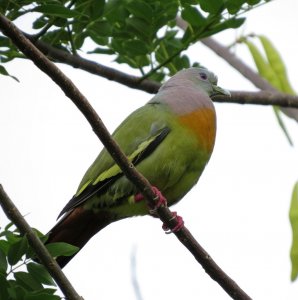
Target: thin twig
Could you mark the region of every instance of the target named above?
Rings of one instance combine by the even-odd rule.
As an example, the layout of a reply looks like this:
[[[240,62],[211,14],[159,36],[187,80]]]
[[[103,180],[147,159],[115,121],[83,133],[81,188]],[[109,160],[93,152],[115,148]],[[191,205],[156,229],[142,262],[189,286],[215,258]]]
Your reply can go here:
[[[226,103],[248,104],[267,105],[272,105],[276,106],[285,107],[298,108],[298,96],[289,95],[287,94],[269,91],[250,92],[248,91],[231,91],[231,97],[229,98],[222,96],[215,96],[211,99],[215,102]]]
[[[35,251],[37,256],[47,269],[56,282],[63,293],[68,300],[83,300],[83,298],[78,294],[60,268],[55,260],[51,256],[44,245],[31,228],[15,205],[8,196],[0,183],[0,204],[7,217],[17,226],[21,233],[26,234],[28,241],[30,245]]]
[[[123,153],[115,142],[111,137],[106,128],[97,114],[87,100],[70,80],[31,43],[21,32],[16,26],[0,13],[0,27],[5,35],[11,38],[14,44],[58,85],[73,102],[83,114],[90,124],[95,132],[128,179],[132,181],[138,189],[147,199],[149,206],[154,206],[155,202],[155,195],[146,179],[140,174],[136,170]],[[210,256],[198,243],[184,225],[175,235],[192,254],[205,270],[233,299],[246,300],[251,299],[214,261]],[[177,220],[173,218],[170,210],[166,207],[161,206],[157,209],[157,213],[161,220],[171,229],[177,225]]]

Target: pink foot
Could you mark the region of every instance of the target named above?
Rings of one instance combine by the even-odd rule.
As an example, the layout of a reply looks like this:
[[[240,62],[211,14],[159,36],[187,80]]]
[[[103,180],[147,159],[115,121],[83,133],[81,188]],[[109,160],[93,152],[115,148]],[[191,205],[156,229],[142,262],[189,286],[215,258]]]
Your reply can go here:
[[[152,208],[150,208],[150,214],[154,215],[155,214],[157,209],[162,206],[167,206],[167,201],[165,197],[162,194],[157,187],[153,186],[152,185],[152,189],[155,195],[156,195],[154,199],[155,201],[155,206]],[[140,193],[139,193],[134,196],[134,198],[135,202],[139,202],[144,200],[144,196]]]
[[[172,215],[172,219],[170,220],[172,220],[176,219],[177,223],[177,224],[173,229],[167,228],[169,227],[165,224],[164,223],[162,227],[166,234],[174,233],[179,231],[184,225],[184,222],[182,217],[177,215],[177,212],[173,212]]]

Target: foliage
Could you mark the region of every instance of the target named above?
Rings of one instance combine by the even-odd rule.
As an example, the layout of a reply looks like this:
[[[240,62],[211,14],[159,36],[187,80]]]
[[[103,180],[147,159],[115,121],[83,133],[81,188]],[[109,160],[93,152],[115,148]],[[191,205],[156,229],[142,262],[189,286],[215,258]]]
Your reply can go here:
[[[289,81],[287,74],[285,65],[279,53],[268,38],[264,36],[257,36],[259,39],[265,53],[265,58],[254,44],[246,38],[242,38],[241,41],[245,43],[248,47],[256,65],[260,75],[266,79],[275,88],[280,91],[288,94],[295,95],[295,93]],[[296,183],[294,187],[289,214],[293,234],[291,252],[290,252],[292,267],[291,279],[294,280],[298,277],[298,183]],[[290,144],[293,145],[292,141],[288,132],[282,119],[280,107],[273,107],[276,116],[279,124],[286,136]]]
[[[293,190],[290,208],[289,216],[291,224],[292,230],[292,238],[293,236],[291,250],[290,254],[292,265],[291,280],[294,281],[298,276],[298,182],[296,182],[296,183]]]
[[[256,46],[255,44],[246,38],[239,39],[240,41],[245,43],[250,51],[260,75],[264,78],[275,88],[279,91],[289,94],[295,95],[295,92],[291,86],[287,74],[285,65],[279,53],[269,39],[264,36],[256,36],[260,41],[262,46],[265,53],[265,57],[261,52]],[[292,140],[289,134],[283,121],[280,107],[273,107],[278,123],[283,131],[291,146],[293,145]]]
[[[6,15],[11,20],[21,20],[26,18],[26,22],[30,21],[35,38],[70,53],[76,54],[80,51],[90,54],[103,55],[112,55],[116,62],[127,64],[131,67],[139,70],[144,75],[149,72],[150,78],[160,81],[164,78],[165,74],[172,74],[183,68],[191,67],[190,59],[184,52],[191,44],[200,39],[230,28],[236,28],[242,25],[245,19],[239,15],[255,6],[268,1],[260,0],[219,0],[215,1],[205,0],[114,0],[74,0],[70,1],[44,0],[33,1],[23,0],[16,1],[4,0],[0,2],[0,12]],[[13,44],[5,37],[0,35],[0,62],[5,63],[17,57],[23,57]],[[178,30],[175,19],[179,14],[189,25],[183,36]],[[1,66],[2,73],[8,75]]]
[[[33,250],[29,245],[26,236],[22,236],[16,229],[12,230],[12,225],[11,223],[0,231],[0,299],[11,300],[35,300],[39,299],[50,300],[58,300],[62,298],[54,294],[57,292],[56,285],[52,278],[44,266],[33,261],[34,255],[35,255]],[[48,248],[49,252],[54,256],[63,255],[71,255],[77,251],[76,247],[62,243],[57,243]],[[48,238],[36,230],[35,229],[36,234],[44,241]]]

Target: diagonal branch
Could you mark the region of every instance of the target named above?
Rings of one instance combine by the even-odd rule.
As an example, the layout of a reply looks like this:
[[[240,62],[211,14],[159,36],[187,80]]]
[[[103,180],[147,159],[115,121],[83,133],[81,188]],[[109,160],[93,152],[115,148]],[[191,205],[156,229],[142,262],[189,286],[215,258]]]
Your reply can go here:
[[[17,226],[21,233],[26,234],[28,241],[30,245],[35,251],[38,257],[47,269],[51,275],[55,280],[61,290],[68,300],[83,300],[82,296],[79,296],[69,281],[60,268],[57,263],[51,256],[44,245],[31,228],[4,190],[0,183],[0,204],[9,219]]]
[[[247,65],[233,53],[231,52],[229,48],[222,45],[213,38],[208,37],[200,41],[203,43],[203,44],[212,50],[226,61],[246,78],[252,82],[255,86],[264,91],[277,92],[277,90],[267,81],[251,68]],[[288,117],[292,118],[298,122],[298,113],[297,109],[286,107],[281,109]]]
[[[210,37],[201,40],[202,43],[226,61],[246,78],[250,81],[258,88],[261,90],[267,91],[274,92],[278,93],[278,91],[266,80],[262,77],[249,66],[233,53],[232,53],[228,47],[222,45],[214,39]],[[282,105],[281,109],[288,117],[292,118],[298,122],[298,111],[295,109],[293,109],[286,105]],[[186,21],[184,21],[181,17],[177,16],[176,19],[176,23],[178,27],[185,31],[188,25]],[[275,103],[271,105],[276,105]]]
[[[72,101],[83,114],[90,124],[97,135],[126,176],[135,184],[138,189],[147,199],[149,205],[153,206],[155,203],[155,195],[146,179],[140,174],[136,170],[132,164],[127,159],[116,143],[111,137],[98,115],[86,99],[69,79],[32,44],[20,31],[17,27],[6,18],[0,14],[0,27],[4,34],[10,38],[16,46],[56,83]],[[210,256],[198,243],[184,225],[179,231],[174,233],[177,237],[186,248],[193,254],[195,258],[203,267],[210,277],[217,281],[228,294],[234,299],[251,299],[227,274],[223,272]],[[172,218],[172,212],[166,207],[161,206],[157,209],[157,213],[162,221],[171,229],[177,225],[177,220]]]
[[[225,60],[234,68],[258,88],[261,90],[265,90],[275,92],[276,90],[268,81],[263,78],[249,66],[247,65],[239,58],[226,47],[222,45],[213,38],[209,37],[201,40],[202,43],[213,51],[219,56]]]

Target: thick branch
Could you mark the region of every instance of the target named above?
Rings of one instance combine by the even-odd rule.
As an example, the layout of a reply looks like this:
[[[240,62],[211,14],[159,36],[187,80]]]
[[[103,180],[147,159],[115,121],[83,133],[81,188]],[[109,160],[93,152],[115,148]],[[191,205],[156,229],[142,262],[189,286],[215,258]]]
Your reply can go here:
[[[0,14],[0,27],[5,34],[10,37],[17,47],[28,57],[43,71],[59,85],[59,86],[85,116],[95,132],[124,173],[136,186],[141,193],[146,197],[150,206],[153,206],[155,202],[154,199],[155,195],[146,179],[138,173],[134,167],[127,159],[110,135],[99,117],[90,105],[87,100],[67,77],[37,49],[34,46],[12,23]],[[228,275],[223,272],[210,256],[198,243],[186,228],[182,227],[179,231],[175,233],[178,238],[189,251],[193,254],[197,261],[201,263],[206,272],[216,281],[220,284],[225,291],[234,299],[251,299]],[[172,218],[172,212],[166,207],[161,206],[156,210],[160,218],[170,229],[177,225],[177,220]]]
[[[56,48],[42,41],[36,41],[34,36],[26,34],[24,35],[44,54],[53,60],[57,61],[88,72],[105,78],[109,80],[115,81],[131,88],[142,90],[149,93],[156,93],[160,87],[160,83],[155,81],[146,79],[141,81],[141,78],[136,76],[130,75],[120,71],[100,64],[95,62],[76,55],[71,54],[67,52]]]
[[[36,235],[29,225],[23,217],[20,212],[8,196],[0,183],[0,203],[5,213],[10,220],[17,226],[21,233],[26,234],[29,243],[31,247],[35,250],[36,254],[40,261],[44,264],[51,275],[55,280],[61,290],[68,300],[84,300],[75,290],[56,262],[51,256],[44,245]]]
[[[26,34],[26,37],[30,39],[41,52],[54,60],[88,72],[125,85],[131,88],[138,89],[153,94],[157,92],[161,85],[160,83],[148,79],[140,81],[141,77],[133,76],[117,70],[86,59],[79,56],[70,54],[65,51],[56,48],[41,41],[35,41],[33,37]],[[293,107],[297,108],[298,96],[292,96],[285,94],[274,92],[268,93],[258,92],[254,93],[248,92],[239,92],[236,93],[232,92],[232,97],[217,97],[213,99],[216,102],[227,103],[244,104],[267,105],[277,105],[283,107]],[[264,80],[256,73],[252,69],[245,70],[242,71],[247,74],[246,78],[252,78],[257,83],[259,88],[266,87],[269,83]],[[237,61],[240,59],[233,58]],[[204,39],[205,42],[208,39]]]

